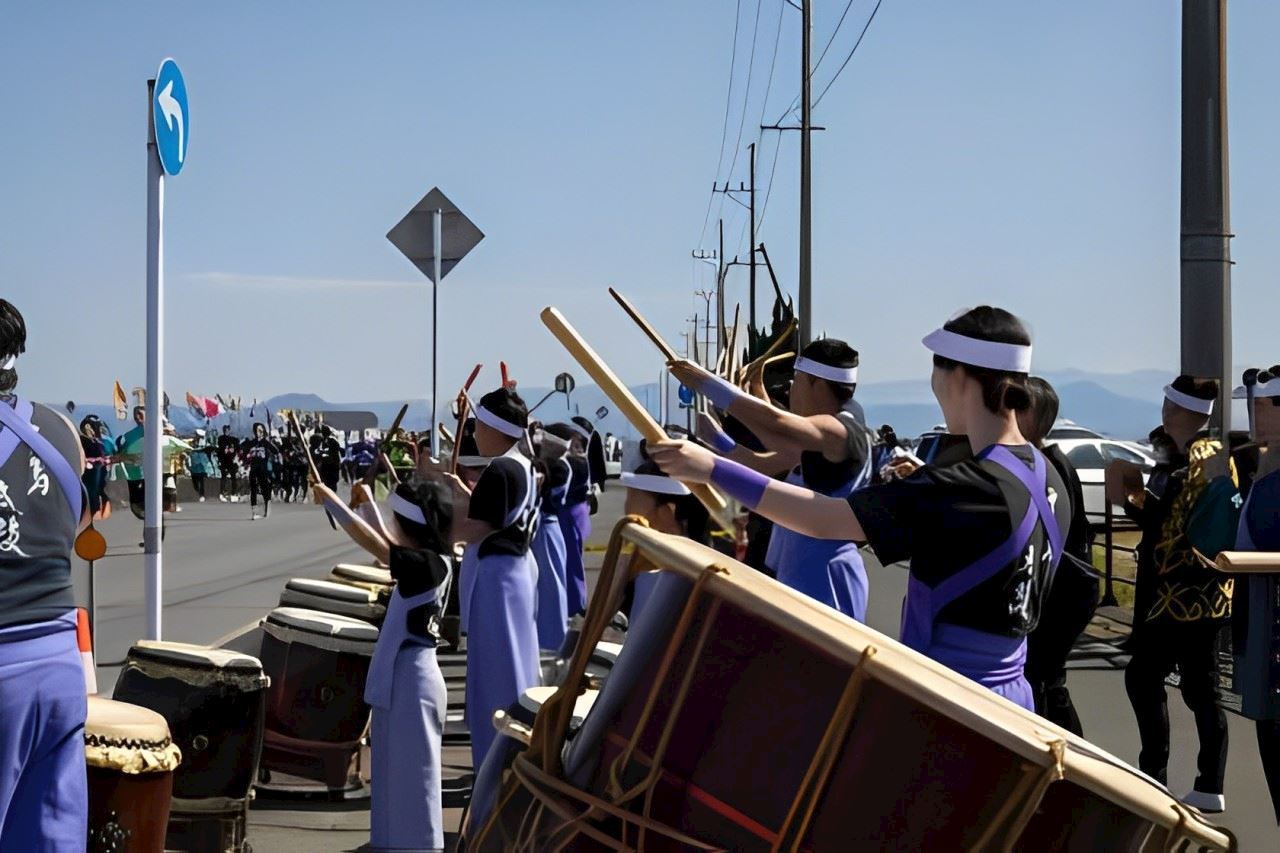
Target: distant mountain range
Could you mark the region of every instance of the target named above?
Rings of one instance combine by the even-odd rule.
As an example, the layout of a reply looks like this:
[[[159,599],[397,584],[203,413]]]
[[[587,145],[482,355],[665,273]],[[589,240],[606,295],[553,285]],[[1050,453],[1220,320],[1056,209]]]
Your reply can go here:
[[[1129,439],[1144,438],[1159,421],[1163,386],[1172,374],[1151,368],[1124,373],[1094,373],[1073,369],[1046,373],[1061,397],[1061,416],[1115,438]],[[891,424],[901,436],[915,436],[932,428],[942,420],[926,379],[861,384],[857,395],[865,409],[870,427]],[[251,418],[249,411],[216,419],[211,425],[216,429],[230,421],[238,432],[250,430],[252,420],[263,420],[268,409],[274,414],[281,409],[371,411],[385,429],[393,420],[404,401],[334,402],[310,393],[289,393],[276,396],[258,404]],[[568,399],[553,392],[534,415],[545,422],[562,420],[576,412],[592,418],[600,429],[624,437],[635,437],[635,432],[597,386],[579,386]],[[657,418],[662,392],[656,382],[630,388],[640,403]],[[412,400],[403,425],[409,430],[426,430],[429,421],[427,400]],[[205,423],[176,402],[170,408],[170,417],[180,433],[188,433]],[[108,421],[116,433],[126,424],[116,421],[111,406],[87,404],[77,406],[73,419],[77,420],[92,412]],[[668,389],[668,422],[684,426],[687,414],[679,408],[674,381]],[[520,387],[520,393],[531,407],[550,393],[550,388]],[[441,409],[442,420],[453,429],[447,410]],[[601,408],[609,410],[601,419],[594,415]]]

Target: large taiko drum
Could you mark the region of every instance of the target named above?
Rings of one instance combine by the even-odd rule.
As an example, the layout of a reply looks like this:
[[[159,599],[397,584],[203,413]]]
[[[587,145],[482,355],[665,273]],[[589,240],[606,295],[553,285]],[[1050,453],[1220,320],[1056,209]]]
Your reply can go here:
[[[1232,850],[1235,840],[1121,761],[917,653],[707,548],[624,521],[616,533],[565,686],[541,705],[527,749],[512,760],[491,813],[470,815],[463,832],[469,850],[542,849],[952,851],[979,850],[1065,851]],[[623,539],[634,543],[663,573],[576,736],[568,740],[578,692],[587,684],[591,652],[621,599],[627,579],[617,560]]]
[[[371,590],[338,582],[301,578],[295,578],[288,581],[279,599],[279,606],[320,611],[362,620],[380,627],[386,615],[386,604],[379,601],[379,594]]]
[[[88,698],[88,710],[84,735],[89,795],[88,850],[118,853],[161,853],[164,849],[170,811],[174,771],[181,764],[181,752],[172,742],[165,719],[153,710],[91,694]]]
[[[355,759],[369,724],[370,710],[363,697],[369,667],[379,630],[366,621],[312,610],[283,607],[275,609],[263,620],[262,663],[271,680],[266,715],[266,732],[263,767],[323,783],[334,789],[343,789],[352,777]]]
[[[389,570],[385,568],[355,564],[338,564],[331,570],[328,580],[367,589],[378,594],[380,603],[385,605],[395,584]]]

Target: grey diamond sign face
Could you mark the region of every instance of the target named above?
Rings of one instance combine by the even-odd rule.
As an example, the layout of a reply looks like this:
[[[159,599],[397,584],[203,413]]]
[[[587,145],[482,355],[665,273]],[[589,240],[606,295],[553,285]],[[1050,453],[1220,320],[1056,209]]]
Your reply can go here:
[[[442,210],[442,227],[441,278],[445,277],[484,237],[479,228],[456,207],[438,188],[432,188],[387,234],[388,240],[397,248],[427,277],[434,282],[433,217],[436,210]]]

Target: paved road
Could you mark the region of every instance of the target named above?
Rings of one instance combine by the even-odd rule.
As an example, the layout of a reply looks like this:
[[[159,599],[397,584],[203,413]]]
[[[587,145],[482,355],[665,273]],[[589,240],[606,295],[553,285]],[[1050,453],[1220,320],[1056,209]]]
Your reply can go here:
[[[315,506],[274,504],[271,519],[250,522],[246,504],[185,504],[183,513],[169,517],[166,547],[165,639],[207,643],[263,616],[276,602],[284,582],[295,576],[324,576],[337,561],[367,562],[343,535],[332,531]],[[141,526],[127,511],[119,512],[102,527],[110,545],[108,557],[98,563],[98,648],[100,661],[120,660],[131,642],[143,633]],[[358,850],[367,840],[368,817],[365,805],[309,807],[263,803],[253,812],[250,836],[256,851],[317,853]],[[1280,834],[1274,826],[1250,722],[1230,714],[1231,755],[1227,781],[1228,812],[1220,820],[1238,834],[1243,852],[1280,850]],[[1137,733],[1118,669],[1073,670],[1069,679],[1088,737],[1126,761],[1136,762]],[[870,625],[887,633],[894,634],[906,577],[900,569],[871,566]],[[1189,789],[1194,773],[1195,734],[1191,717],[1173,691],[1170,704],[1173,733],[1172,787],[1177,793]],[[621,510],[621,490],[607,492],[596,523],[595,544],[601,545]],[[117,670],[103,666],[99,671],[100,688],[109,694]],[[450,813],[446,819],[455,824],[459,815]],[[88,574],[82,565],[79,580]]]

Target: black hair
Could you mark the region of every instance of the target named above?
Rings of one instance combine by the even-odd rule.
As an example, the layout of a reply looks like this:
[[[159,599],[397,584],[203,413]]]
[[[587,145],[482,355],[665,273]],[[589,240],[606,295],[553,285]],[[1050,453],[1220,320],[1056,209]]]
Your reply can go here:
[[[684,526],[687,537],[697,542],[706,544],[708,540],[710,516],[707,510],[694,495],[671,495],[663,493],[648,492],[658,504],[672,506],[677,520]],[[635,474],[646,475],[667,476],[656,463],[646,458],[635,470]]]
[[[964,336],[986,341],[1027,346],[1031,344],[1030,334],[1022,321],[1009,312],[999,308],[984,305],[969,310],[944,324],[943,329]],[[981,384],[984,406],[994,414],[1006,409],[1018,412],[1027,410],[1032,403],[1026,387],[1027,374],[998,370],[963,364],[965,371]],[[962,363],[935,353],[933,359],[934,367],[948,371],[953,370]]]
[[[261,428],[265,437],[269,435],[267,428],[264,423],[260,422],[254,422],[252,429],[253,433],[256,437],[258,428]]]
[[[1026,386],[1031,402],[1029,409],[1031,420],[1031,429],[1024,436],[1031,443],[1038,447],[1042,446],[1045,438],[1053,428],[1059,414],[1060,400],[1054,388],[1045,378],[1033,376],[1027,379]]]
[[[12,356],[24,354],[27,333],[24,319],[16,307],[6,300],[0,298],[0,364]],[[0,394],[10,394],[16,389],[18,378],[17,369],[12,367],[0,370]]]
[[[1187,374],[1181,374],[1171,382],[1171,387],[1176,391],[1199,400],[1216,401],[1220,392],[1220,384],[1217,379],[1207,378],[1200,378]]]
[[[145,406],[135,405],[132,410],[132,414],[135,419],[139,414],[143,414],[145,417]]]
[[[603,440],[591,421],[583,416],[574,416],[570,419],[589,434],[587,442],[587,455],[589,467],[589,476],[593,484],[602,484],[606,479],[606,472]]]
[[[856,368],[859,364],[859,353],[843,341],[832,338],[823,338],[811,342],[801,350],[800,356],[821,364],[842,369]],[[852,398],[856,389],[856,383],[842,383],[814,377],[823,381],[830,387],[840,403],[846,403]]]
[[[1262,383],[1270,381],[1274,379],[1280,378],[1280,363],[1259,372],[1257,376],[1257,382]],[[1268,398],[1273,406],[1280,407],[1280,395]]]
[[[574,437],[578,435],[571,427],[562,422],[543,426],[543,430],[563,440],[571,442]]]
[[[523,429],[528,427],[528,410],[526,404],[516,391],[503,387],[490,392],[481,397],[478,405],[488,410],[502,419]]]
[[[420,509],[425,519],[424,524],[397,514],[396,519],[400,526],[414,541],[419,547],[447,557],[453,552],[447,541],[453,518],[452,492],[442,483],[431,481],[416,481],[399,483],[395,491],[397,495]]]

